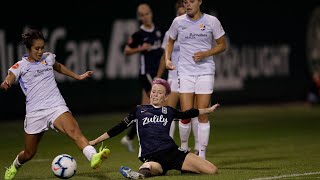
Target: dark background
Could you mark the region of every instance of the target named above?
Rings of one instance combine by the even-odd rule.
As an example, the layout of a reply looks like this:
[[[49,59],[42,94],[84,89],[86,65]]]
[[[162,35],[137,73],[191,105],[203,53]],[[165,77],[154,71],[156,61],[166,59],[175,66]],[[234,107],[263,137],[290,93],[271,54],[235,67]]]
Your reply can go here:
[[[213,1],[203,0],[202,9],[207,13],[215,11],[225,30],[233,46],[240,47],[246,45],[254,47],[275,46],[285,44],[290,45],[289,76],[258,77],[245,79],[243,90],[216,90],[212,100],[225,105],[240,105],[260,103],[276,103],[305,101],[310,85],[310,73],[308,63],[306,46],[308,23],[313,10],[320,5],[320,1],[314,0],[299,2],[259,1]],[[136,19],[136,7],[139,2],[149,2],[154,12],[154,21],[165,31],[170,25],[175,16],[173,0],[158,0],[140,1],[136,0],[120,1],[111,0],[105,1],[93,0],[89,1],[23,1],[19,3],[14,1],[7,2],[0,7],[0,29],[6,31],[6,41],[15,44],[19,43],[22,30],[26,25],[49,28],[64,27],[68,30],[68,38],[78,41],[94,39],[103,39],[107,48],[110,39],[112,24],[117,19]],[[140,103],[140,91],[137,78],[119,79],[103,79],[99,81],[91,80],[83,82],[69,82],[59,83],[59,87],[70,109],[76,114],[101,113],[119,111],[126,111],[136,104]],[[25,112],[24,96],[19,86],[15,86],[7,92],[0,92],[0,120],[15,119],[23,119]],[[56,53],[63,60],[66,55],[58,46]],[[14,57],[17,61],[21,57]]]

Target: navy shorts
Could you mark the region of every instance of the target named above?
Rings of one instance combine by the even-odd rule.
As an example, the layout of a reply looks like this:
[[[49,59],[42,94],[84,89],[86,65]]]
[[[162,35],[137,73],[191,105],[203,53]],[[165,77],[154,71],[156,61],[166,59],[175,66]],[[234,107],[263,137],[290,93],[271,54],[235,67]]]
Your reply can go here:
[[[189,152],[185,150],[180,149],[180,147],[174,147],[166,149],[165,149],[139,158],[143,163],[146,162],[157,162],[162,166],[163,172],[163,176],[168,170],[172,170],[173,169],[181,171],[183,163],[185,159],[185,158]]]

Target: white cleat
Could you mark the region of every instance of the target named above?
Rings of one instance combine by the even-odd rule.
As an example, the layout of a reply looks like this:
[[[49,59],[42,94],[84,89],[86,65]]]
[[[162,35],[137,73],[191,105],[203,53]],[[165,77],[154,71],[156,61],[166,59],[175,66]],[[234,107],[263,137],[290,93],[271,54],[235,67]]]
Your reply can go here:
[[[143,179],[145,178],[144,175],[132,170],[131,168],[125,166],[121,166],[120,169],[120,173],[125,177],[131,179]]]
[[[133,141],[128,138],[128,136],[124,136],[121,140],[120,143],[121,141],[121,145],[122,144],[126,147],[129,152],[134,152],[135,151],[133,147]]]

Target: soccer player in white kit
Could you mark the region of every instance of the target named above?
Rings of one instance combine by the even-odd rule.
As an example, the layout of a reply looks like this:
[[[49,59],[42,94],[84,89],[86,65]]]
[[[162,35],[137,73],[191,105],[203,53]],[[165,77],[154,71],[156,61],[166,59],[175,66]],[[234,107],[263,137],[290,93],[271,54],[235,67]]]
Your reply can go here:
[[[110,151],[106,148],[100,148],[99,154],[94,147],[90,145],[86,137],[83,135],[79,126],[68,107],[57,86],[55,79],[54,71],[71,77],[78,80],[83,80],[91,76],[93,72],[92,71],[88,71],[81,75],[76,74],[55,60],[55,54],[48,52],[44,52],[45,46],[45,40],[42,32],[36,29],[29,29],[29,32],[22,34],[22,42],[25,46],[29,54],[24,55],[21,60],[16,63],[8,70],[8,74],[5,79],[1,84],[0,89],[8,90],[15,81],[19,81],[22,90],[26,97],[26,114],[24,122],[24,136],[25,144],[24,149],[18,154],[10,167],[6,169],[4,179],[13,179],[21,166],[33,158],[37,151],[38,146],[42,137],[46,131],[50,128],[65,134],[75,142],[77,146],[83,153],[90,162],[93,169],[99,168],[104,159],[106,159]]]
[[[208,108],[211,102],[211,96],[213,92],[215,68],[214,58],[213,56],[222,52],[226,49],[225,32],[219,20],[215,17],[201,12],[200,7],[202,3],[202,0],[184,0],[183,3],[187,11],[186,14],[175,18],[172,23],[169,30],[169,39],[165,51],[166,65],[167,69],[176,69],[171,60],[171,55],[173,50],[175,39],[180,43],[180,54],[177,68],[179,79],[179,86],[181,110],[184,111],[194,106],[194,97],[195,95],[197,108]],[[198,116],[199,124],[198,126],[199,156],[205,159],[206,157],[206,148],[208,144],[210,132],[210,126],[207,114]],[[182,142],[181,148],[188,150],[188,130],[190,133],[190,119],[180,121],[182,122],[180,131],[186,135],[180,137]]]
[[[168,97],[167,104],[169,106],[176,108],[177,105],[179,101],[179,90],[178,77],[177,70],[175,69],[173,70],[169,70],[168,73],[168,78],[167,80],[170,85],[172,91]],[[195,118],[191,118],[191,123],[186,124],[193,127],[192,128],[192,129],[195,141],[194,149],[194,153],[198,155],[198,140],[197,136],[198,132],[198,117],[193,117]],[[180,51],[179,42],[175,41],[171,57],[172,65],[177,66]],[[187,131],[184,130],[187,128],[183,128],[187,125],[182,124],[179,120],[178,125],[179,123],[179,132],[180,137],[189,137],[189,135],[191,131],[191,127],[188,127]],[[186,10],[183,5],[183,0],[177,0],[176,5],[176,10],[177,16],[180,16],[186,13]],[[168,30],[165,34],[162,44],[162,48],[165,49],[167,43],[169,38],[169,32]],[[174,138],[174,134],[176,127],[176,123],[177,122],[173,121],[170,128],[170,135],[173,139]],[[161,61],[165,64],[165,55],[163,54]],[[185,138],[181,138],[179,139],[187,140],[189,140]],[[184,143],[186,142],[181,142]]]

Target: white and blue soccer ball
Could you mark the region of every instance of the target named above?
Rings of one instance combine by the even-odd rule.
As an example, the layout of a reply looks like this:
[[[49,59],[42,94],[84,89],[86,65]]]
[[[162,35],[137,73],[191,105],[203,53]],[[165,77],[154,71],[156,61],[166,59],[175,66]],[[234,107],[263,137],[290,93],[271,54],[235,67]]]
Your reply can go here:
[[[55,176],[61,179],[68,179],[75,175],[77,168],[77,164],[75,159],[71,156],[67,154],[60,154],[53,159],[51,168]]]

